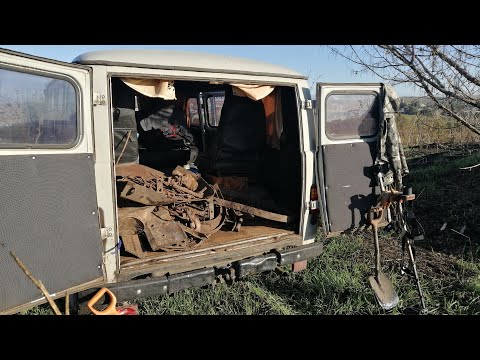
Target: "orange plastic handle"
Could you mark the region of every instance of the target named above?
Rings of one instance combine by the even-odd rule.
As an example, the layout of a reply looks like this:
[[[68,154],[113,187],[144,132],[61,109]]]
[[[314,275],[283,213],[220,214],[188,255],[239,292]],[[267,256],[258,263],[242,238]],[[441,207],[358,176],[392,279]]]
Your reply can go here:
[[[116,308],[117,299],[116,298],[114,294],[108,289],[104,287],[103,287],[91,298],[87,304],[87,305],[91,312],[95,315],[120,315]],[[109,295],[110,299],[110,303],[104,310],[100,311],[97,310],[92,306],[95,305],[106,292]]]

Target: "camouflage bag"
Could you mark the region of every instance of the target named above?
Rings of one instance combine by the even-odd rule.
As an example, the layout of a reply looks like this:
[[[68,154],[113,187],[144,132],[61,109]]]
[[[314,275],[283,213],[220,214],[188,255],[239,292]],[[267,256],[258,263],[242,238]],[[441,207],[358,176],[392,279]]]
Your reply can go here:
[[[382,165],[388,164],[388,171],[383,174],[383,180],[384,186],[392,185],[397,190],[401,191],[403,188],[403,183],[402,178],[409,173],[409,171],[400,136],[397,130],[395,112],[399,110],[400,100],[393,87],[387,84],[383,84],[382,117],[379,127],[379,136],[377,148],[377,158],[375,162],[376,167],[382,167]]]

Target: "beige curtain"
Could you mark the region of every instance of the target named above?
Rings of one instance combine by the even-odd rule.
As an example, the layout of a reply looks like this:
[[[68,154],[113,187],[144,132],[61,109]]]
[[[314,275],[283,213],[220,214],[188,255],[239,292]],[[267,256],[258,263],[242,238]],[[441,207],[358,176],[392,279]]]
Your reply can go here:
[[[264,98],[270,94],[274,90],[274,86],[265,85],[243,84],[230,84],[233,90],[233,94],[237,96],[244,96],[248,97],[253,100],[259,100]]]
[[[262,99],[264,106],[266,118],[266,133],[267,137],[266,140],[267,144],[273,148],[280,150],[280,137],[283,131],[283,118],[281,102],[281,90],[282,89],[278,88]]]
[[[122,81],[127,85],[138,92],[146,96],[156,98],[162,98],[166,100],[176,100],[175,89],[173,80],[150,79],[134,78],[121,78]]]

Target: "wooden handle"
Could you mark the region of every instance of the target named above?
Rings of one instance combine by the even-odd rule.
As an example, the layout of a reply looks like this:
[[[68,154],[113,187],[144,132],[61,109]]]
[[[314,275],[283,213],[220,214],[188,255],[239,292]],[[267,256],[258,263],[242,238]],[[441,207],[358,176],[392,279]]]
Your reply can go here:
[[[91,298],[87,304],[88,307],[93,314],[98,315],[119,315],[118,311],[116,309],[116,298],[114,294],[108,289],[104,287],[103,287]],[[110,299],[110,304],[103,311],[99,311],[94,308],[93,305],[95,305],[106,292],[109,295]]]

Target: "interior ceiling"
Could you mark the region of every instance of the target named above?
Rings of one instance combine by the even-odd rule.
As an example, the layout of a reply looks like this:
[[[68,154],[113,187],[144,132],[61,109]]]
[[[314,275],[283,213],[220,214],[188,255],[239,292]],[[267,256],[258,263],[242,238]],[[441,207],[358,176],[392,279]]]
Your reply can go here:
[[[220,91],[225,89],[225,84],[210,84],[207,82],[196,81],[174,80],[174,84],[176,91],[182,92],[188,96],[196,96],[199,92],[216,91]]]

